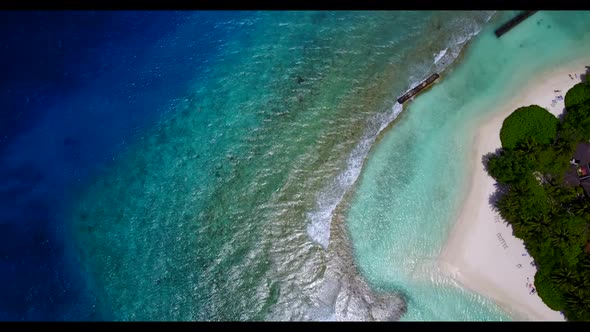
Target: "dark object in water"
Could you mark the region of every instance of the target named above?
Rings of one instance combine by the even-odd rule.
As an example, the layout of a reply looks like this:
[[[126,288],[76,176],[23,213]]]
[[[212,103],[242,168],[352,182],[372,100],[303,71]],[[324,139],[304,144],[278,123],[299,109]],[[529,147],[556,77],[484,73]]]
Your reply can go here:
[[[510,20],[499,28],[495,30],[495,35],[499,38],[517,25],[519,24],[527,18],[537,12],[536,10],[534,11],[525,11]]]
[[[402,104],[406,101],[411,98],[429,85],[441,76],[437,73],[435,73],[422,82],[418,85],[397,99],[398,103]]]

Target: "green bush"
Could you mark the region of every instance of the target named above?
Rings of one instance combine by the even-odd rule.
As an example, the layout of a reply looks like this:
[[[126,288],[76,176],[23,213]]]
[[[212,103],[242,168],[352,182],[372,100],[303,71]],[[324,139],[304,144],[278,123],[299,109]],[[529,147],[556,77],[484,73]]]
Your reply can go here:
[[[535,274],[534,281],[535,288],[539,296],[547,306],[553,310],[560,311],[564,310],[566,307],[566,303],[565,299],[563,295],[559,290],[553,283],[548,275],[542,269]]]
[[[505,150],[499,155],[495,155],[489,158],[487,166],[489,174],[501,183],[507,184],[509,183],[513,183],[521,179],[526,175],[532,172],[532,166],[530,160],[519,155],[513,151],[509,150]]]
[[[573,106],[580,104],[590,99],[590,84],[587,82],[583,82],[577,84],[568,91],[565,96],[564,101],[566,109],[569,110]]]
[[[564,128],[575,132],[575,137],[576,137],[582,140],[588,140],[590,137],[590,98],[573,105],[571,105],[566,109],[563,125]]]
[[[502,147],[506,149],[514,149],[518,143],[524,140],[529,139],[533,140],[542,145],[550,144],[555,137],[557,132],[557,127],[560,121],[545,109],[536,105],[532,105],[527,107],[522,107],[516,110],[504,120],[500,133],[500,138],[502,143]]]
[[[570,165],[569,160],[573,153],[572,149],[568,147],[566,151],[560,153],[553,147],[550,146],[538,152],[537,157],[537,170],[542,172],[543,174],[547,174],[552,176],[555,178],[561,178],[565,172],[569,169]]]

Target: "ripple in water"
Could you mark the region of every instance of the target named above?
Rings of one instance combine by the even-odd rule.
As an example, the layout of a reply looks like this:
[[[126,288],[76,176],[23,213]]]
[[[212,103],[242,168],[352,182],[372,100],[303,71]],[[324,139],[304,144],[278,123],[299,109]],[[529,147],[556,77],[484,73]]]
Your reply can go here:
[[[215,28],[232,32],[209,61],[203,75],[152,131],[139,132],[138,143],[118,159],[114,166],[82,193],[72,213],[72,229],[81,261],[96,286],[101,310],[117,320],[398,320],[406,310],[407,293],[374,288],[357,272],[343,223],[343,213],[347,208],[347,193],[357,180],[364,160],[379,133],[400,114],[401,106],[395,106],[395,97],[436,68],[431,55],[449,47],[448,55],[458,54],[457,38],[470,38],[488,20],[492,13],[428,12],[259,12],[246,19],[216,22]],[[466,20],[473,23],[459,30],[455,25]]]

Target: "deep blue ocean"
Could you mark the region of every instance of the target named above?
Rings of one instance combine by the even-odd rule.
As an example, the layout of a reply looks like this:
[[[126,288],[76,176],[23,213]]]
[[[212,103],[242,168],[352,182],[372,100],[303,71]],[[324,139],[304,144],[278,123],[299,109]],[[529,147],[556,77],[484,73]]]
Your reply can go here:
[[[2,76],[0,80],[0,272],[0,320],[41,320],[100,319],[94,309],[94,297],[85,285],[83,275],[64,251],[64,220],[61,213],[73,188],[81,185],[101,172],[129,142],[133,133],[153,124],[170,101],[183,92],[189,82],[199,76],[201,66],[215,49],[223,31],[211,29],[211,21],[246,15],[248,13],[228,12],[191,13],[170,11],[148,12],[103,11],[47,12],[5,12],[0,12],[0,64]],[[191,24],[194,33],[189,42],[174,43],[178,28]]]

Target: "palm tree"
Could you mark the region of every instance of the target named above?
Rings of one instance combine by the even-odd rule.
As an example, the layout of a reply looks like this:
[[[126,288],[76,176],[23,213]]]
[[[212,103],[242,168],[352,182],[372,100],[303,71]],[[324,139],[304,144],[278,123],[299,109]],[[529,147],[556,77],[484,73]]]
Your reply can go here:
[[[570,304],[571,306],[584,308],[585,310],[582,311],[586,311],[588,310],[588,306],[586,305],[590,304],[590,298],[587,293],[585,289],[579,288],[575,290],[567,291],[565,295],[566,299],[566,303]]]
[[[551,280],[557,285],[562,286],[568,284],[572,282],[574,277],[573,273],[571,269],[563,268],[564,267],[560,268],[555,272],[551,275]]]
[[[579,295],[578,292],[580,291],[567,291],[565,294],[565,299],[567,304],[573,307],[574,307],[578,306],[582,304],[582,297],[578,296]]]
[[[530,138],[526,138],[518,143],[516,149],[526,156],[525,157],[532,161],[536,160],[536,156],[535,153],[538,149],[539,148],[539,144],[535,140]]]
[[[519,197],[527,196],[530,192],[530,190],[526,184],[520,183],[516,183],[518,184],[513,185],[511,189],[512,189],[512,193],[516,196],[521,196]]]
[[[582,303],[582,307],[586,309],[584,310],[587,311],[590,306],[590,295],[589,297],[587,293],[581,300]]]
[[[572,212],[577,216],[590,215],[590,205],[587,201],[586,199],[577,199],[572,205]]]
[[[517,218],[514,218],[518,215],[520,208],[520,204],[516,197],[513,193],[508,193],[510,194],[505,195],[498,200],[497,205],[498,209],[502,217],[507,220],[511,222],[515,222]]]
[[[554,245],[557,246],[568,240],[570,235],[568,229],[562,224],[555,226],[551,230],[551,240]]]
[[[587,274],[588,273],[576,273],[574,277],[574,279],[579,288],[583,289],[585,291],[589,288],[590,284],[590,279]]]
[[[570,141],[562,137],[557,140],[554,144],[554,148],[557,154],[563,156],[567,156],[569,157],[572,153],[573,147]]]
[[[534,233],[531,229],[530,225],[528,223],[522,222],[512,222],[511,225],[512,226],[514,235],[522,239],[526,239],[531,238],[531,237]]]
[[[540,223],[545,226],[548,227],[549,227],[554,219],[554,215],[555,216],[559,214],[552,214],[554,211],[554,207],[552,204],[550,207],[550,211],[546,213],[541,214],[539,218]],[[559,208],[557,208],[557,213],[559,213]]]
[[[546,224],[538,220],[527,220],[525,223],[527,231],[532,235],[535,236],[540,235],[542,232],[547,226]]]
[[[581,273],[580,282],[581,286],[585,289],[586,289],[590,288],[590,274],[586,273]]]
[[[566,200],[571,197],[576,197],[576,192],[570,188],[567,188],[557,184],[550,186],[546,189],[552,196],[557,198],[560,201]]]
[[[584,291],[586,286],[584,282],[583,277],[582,275],[573,272],[570,280],[568,284],[569,288],[571,291],[575,291],[577,292],[581,290]]]

